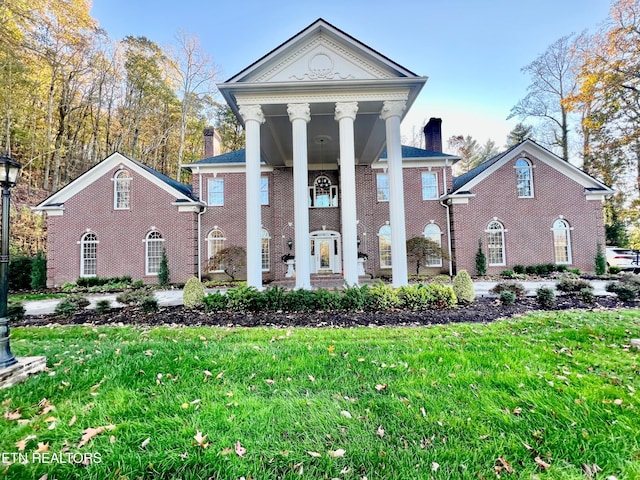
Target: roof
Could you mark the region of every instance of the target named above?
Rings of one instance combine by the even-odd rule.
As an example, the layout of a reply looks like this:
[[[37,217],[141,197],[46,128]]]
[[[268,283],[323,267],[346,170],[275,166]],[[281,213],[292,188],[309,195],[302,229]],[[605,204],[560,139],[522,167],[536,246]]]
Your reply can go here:
[[[453,177],[453,191],[455,191],[483,172],[501,159],[514,149],[521,144],[516,144],[507,150],[489,159],[472,169],[457,177]]]
[[[435,151],[427,150],[410,146],[402,145],[402,159],[417,158],[448,158],[454,160],[458,160],[460,157]],[[380,158],[383,159],[387,159],[387,152],[385,149]]]
[[[130,158],[123,155],[131,161],[142,168],[146,171],[154,176],[171,187],[177,190],[184,195],[192,199],[192,200],[199,201],[198,197],[193,194],[193,189],[191,185],[184,184],[165,175],[142,163],[136,160]]]
[[[245,163],[246,159],[246,149],[240,149],[238,150],[215,156],[206,158],[189,164],[190,165],[208,165],[227,164],[231,164],[233,163],[238,164]]]

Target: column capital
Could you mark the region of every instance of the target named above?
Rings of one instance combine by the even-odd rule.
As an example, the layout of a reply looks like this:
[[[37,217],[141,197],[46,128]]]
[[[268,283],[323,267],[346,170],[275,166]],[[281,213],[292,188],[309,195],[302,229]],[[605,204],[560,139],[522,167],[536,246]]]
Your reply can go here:
[[[239,105],[239,111],[245,122],[253,120],[263,124],[265,121],[264,115],[261,108],[261,105]]]
[[[351,120],[355,120],[358,109],[358,102],[337,102],[335,105],[335,120],[338,121],[342,120],[344,118],[350,118]]]
[[[383,102],[383,106],[380,117],[384,120],[395,116],[400,117],[404,111],[406,107],[406,101],[402,100],[388,100]]]
[[[298,119],[304,120],[307,124],[311,119],[310,112],[310,107],[309,103],[301,103],[299,104],[287,104],[287,111],[291,122]]]

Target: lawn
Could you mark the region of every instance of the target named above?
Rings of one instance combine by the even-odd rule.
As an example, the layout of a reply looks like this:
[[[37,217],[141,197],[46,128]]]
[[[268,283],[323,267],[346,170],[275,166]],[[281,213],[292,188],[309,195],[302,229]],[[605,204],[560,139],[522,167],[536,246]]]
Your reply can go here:
[[[0,452],[4,461],[17,460],[11,465],[0,465],[0,478],[22,479],[154,479],[416,479],[538,478],[543,479],[640,478],[640,352],[629,348],[630,339],[640,337],[640,310],[538,313],[488,324],[461,324],[416,328],[309,329],[178,327],[63,327],[13,328],[11,349],[18,355],[47,355],[49,371],[0,393]]]

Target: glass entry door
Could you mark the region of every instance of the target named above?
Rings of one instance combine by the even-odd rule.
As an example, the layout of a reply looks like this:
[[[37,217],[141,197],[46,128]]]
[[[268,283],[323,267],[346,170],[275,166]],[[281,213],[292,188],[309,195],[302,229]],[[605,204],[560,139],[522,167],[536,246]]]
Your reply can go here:
[[[311,273],[341,273],[341,251],[340,236],[339,232],[322,230],[320,231],[311,232],[310,236],[311,244]]]
[[[317,267],[318,272],[332,270],[332,247],[333,239],[316,239],[316,248],[318,249],[316,257]]]

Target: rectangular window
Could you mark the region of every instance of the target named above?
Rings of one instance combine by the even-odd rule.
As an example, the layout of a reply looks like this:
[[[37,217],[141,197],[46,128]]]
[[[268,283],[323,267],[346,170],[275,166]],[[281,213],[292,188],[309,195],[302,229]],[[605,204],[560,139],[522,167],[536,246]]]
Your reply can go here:
[[[208,179],[208,206],[224,206],[224,178],[214,178],[212,179]]]
[[[269,205],[269,181],[268,177],[261,177],[260,180],[260,195],[261,205]]]
[[[382,173],[376,175],[377,187],[377,202],[388,202],[390,197],[389,196],[389,183],[387,174]]]
[[[423,172],[421,176],[422,178],[422,200],[431,200],[438,198],[437,173],[433,173]]]

